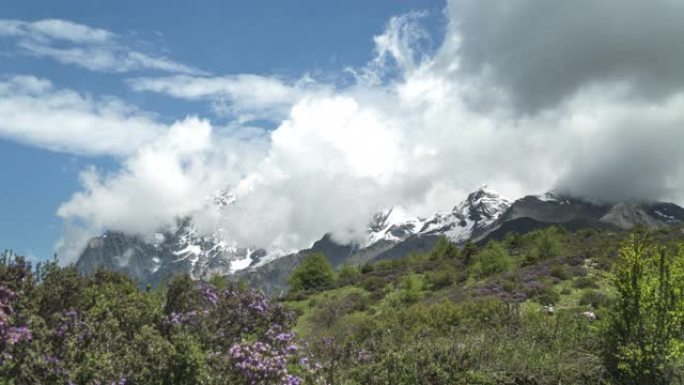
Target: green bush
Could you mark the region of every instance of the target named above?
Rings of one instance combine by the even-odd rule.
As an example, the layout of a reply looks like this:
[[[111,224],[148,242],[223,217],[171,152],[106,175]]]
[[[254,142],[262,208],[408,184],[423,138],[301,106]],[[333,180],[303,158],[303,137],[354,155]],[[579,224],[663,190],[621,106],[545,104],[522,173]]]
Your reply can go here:
[[[387,285],[387,281],[383,278],[374,276],[370,276],[361,281],[359,284],[361,287],[370,292],[376,292],[381,290]]]
[[[617,295],[616,304],[610,313],[605,334],[606,348],[605,352],[606,364],[618,383],[641,384],[661,384],[680,383],[684,370],[684,322],[684,253],[684,249],[681,245],[674,248],[653,245],[649,240],[647,234],[643,231],[633,234],[628,244],[623,245],[612,279]]]
[[[434,260],[441,259],[456,259],[460,254],[458,249],[454,243],[450,242],[446,236],[441,236],[432,250],[430,254],[430,259]]]
[[[540,290],[535,299],[539,304],[544,305],[553,305],[557,304],[560,299],[560,294],[555,290],[551,287],[545,287]]]
[[[421,291],[421,284],[417,277],[413,275],[405,276],[400,285],[400,293],[399,297],[402,303],[407,304],[412,304],[417,302],[422,296]]]
[[[610,301],[609,297],[605,294],[599,291],[593,290],[586,290],[581,296],[578,303],[582,306],[590,306],[595,309],[603,307],[607,307],[610,305]]]
[[[300,265],[293,271],[288,280],[291,292],[316,291],[323,290],[332,286],[334,282],[335,278],[334,272],[326,256],[320,253],[313,253],[304,259]]]
[[[533,232],[529,235],[533,240],[533,248],[528,253],[525,262],[527,264],[533,264],[559,255],[561,251],[561,233],[560,229],[552,225],[551,227]]]
[[[574,280],[572,284],[573,288],[580,289],[592,288],[593,289],[598,289],[599,287],[598,283],[597,283],[595,278],[589,277],[579,277]]]
[[[484,278],[494,274],[508,271],[513,267],[514,263],[513,259],[502,245],[497,242],[490,242],[487,247],[478,253],[474,258],[474,262],[471,268],[472,273],[479,278]]]
[[[436,270],[427,272],[425,275],[425,280],[428,289],[434,291],[448,287],[458,282],[463,282],[467,278],[466,274],[459,274],[451,265],[443,263]]]
[[[343,264],[340,268],[337,276],[338,284],[342,284],[344,285],[353,283],[357,280],[360,275],[360,271],[357,267],[347,264]]]
[[[571,278],[572,274],[571,270],[568,265],[562,264],[564,265],[559,265],[553,266],[550,275],[557,278],[561,280],[567,280]]]

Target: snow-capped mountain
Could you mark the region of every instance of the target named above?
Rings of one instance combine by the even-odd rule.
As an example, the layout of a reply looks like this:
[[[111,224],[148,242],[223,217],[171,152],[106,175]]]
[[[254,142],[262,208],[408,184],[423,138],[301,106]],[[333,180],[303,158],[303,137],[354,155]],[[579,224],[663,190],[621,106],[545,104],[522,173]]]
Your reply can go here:
[[[447,214],[437,214],[425,222],[424,226],[420,233],[428,235],[444,235],[452,241],[457,243],[461,243],[473,238],[476,238],[488,230],[505,211],[510,207],[512,202],[498,193],[490,189],[485,185],[478,190],[470,194],[466,199],[454,208],[452,212]]]
[[[429,251],[442,235],[457,243],[503,238],[510,231],[522,233],[553,224],[559,225],[571,230],[587,227],[598,227],[618,230],[640,225],[651,227],[684,224],[684,209],[672,203],[595,202],[552,192],[540,195],[531,195],[512,201],[485,186],[470,194],[450,211],[423,218],[413,215],[401,206],[392,207],[377,213],[370,218],[367,239],[363,244],[337,244],[329,234],[321,234],[322,238],[307,249],[294,252],[285,252],[229,243],[222,238],[220,229],[210,234],[200,234],[190,218],[179,220],[176,228],[160,232],[151,240],[117,232],[108,232],[92,239],[76,264],[80,272],[89,273],[99,268],[122,271],[145,283],[156,284],[177,273],[188,273],[196,279],[207,278],[215,274],[240,276],[247,279],[257,286],[270,292],[279,292],[285,288],[286,277],[302,258],[312,252],[324,252],[335,267],[345,263],[359,264],[374,260],[400,258],[414,252]],[[218,194],[206,201],[218,210],[225,210],[237,200],[231,194]]]
[[[209,277],[216,274],[223,275],[234,273],[265,257],[268,252],[256,247],[242,247],[234,243],[227,243],[221,235],[221,228],[208,234],[200,234],[191,218],[178,219],[175,228],[158,232],[150,239],[144,239],[140,236],[113,231],[108,231],[100,236],[91,239],[76,264],[80,272],[89,273],[101,267],[108,269],[123,271],[143,282],[157,283],[165,278],[180,272],[189,273],[193,278],[200,279]],[[219,192],[207,199],[207,204],[210,208],[220,211],[233,204],[236,200],[235,195]]]
[[[178,221],[176,228],[158,232],[150,241],[134,235],[111,231],[92,239],[78,261],[76,266],[84,273],[89,273],[100,267],[123,271],[142,281],[156,283],[173,274],[185,272],[198,279],[210,277],[215,274],[228,275],[259,267],[290,253],[275,250],[270,251],[257,247],[249,247],[227,242],[221,235],[221,228],[209,234],[199,234],[191,218],[186,218]],[[443,234],[455,242],[462,242],[483,232],[510,206],[510,201],[484,186],[471,194],[450,212],[437,213],[427,218],[416,217],[400,206],[393,207],[375,214],[370,222],[367,241],[360,245],[336,245],[329,236],[322,234],[322,238],[312,246],[312,250],[324,251],[335,263],[348,260],[362,262],[375,258],[395,245],[415,237],[431,239]],[[224,193],[218,193],[207,199],[207,204],[220,211],[225,210],[236,202],[236,196]]]
[[[394,207],[375,215],[369,230],[369,235],[367,245],[371,245],[381,240],[396,242],[405,240],[411,236],[422,235],[434,235],[439,236],[444,235],[452,241],[458,243],[464,242],[483,233],[510,207],[512,202],[508,199],[485,185],[473,192],[462,202],[453,208],[452,212],[437,213],[427,218],[421,218],[412,216],[401,207]]]
[[[369,232],[368,239],[365,246],[369,246],[383,240],[393,242],[401,241],[411,236],[420,232],[424,226],[425,220],[418,217],[413,216],[407,212],[405,208],[401,206],[395,206],[373,215],[373,218],[369,227]]]

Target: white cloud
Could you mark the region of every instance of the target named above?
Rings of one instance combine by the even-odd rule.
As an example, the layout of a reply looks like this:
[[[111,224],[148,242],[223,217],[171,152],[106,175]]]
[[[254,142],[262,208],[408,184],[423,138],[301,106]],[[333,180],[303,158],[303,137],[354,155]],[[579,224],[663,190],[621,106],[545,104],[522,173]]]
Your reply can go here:
[[[93,71],[110,72],[125,72],[145,70],[154,70],[174,73],[189,74],[199,74],[203,72],[175,61],[161,55],[142,52],[122,43],[120,36],[108,31],[64,20],[54,19],[48,19],[31,22],[18,20],[0,19],[0,36],[14,39],[18,51],[32,56],[49,58],[64,64],[79,66]]]
[[[166,77],[145,77],[129,79],[128,84],[135,91],[146,91],[164,94],[177,98],[189,100],[207,100],[211,101],[217,114],[234,118],[240,121],[246,121],[254,119],[282,120],[286,117],[289,110],[296,102],[306,95],[310,95],[314,93],[322,94],[328,92],[329,88],[317,83],[307,77],[291,82],[285,81],[272,76],[263,76],[251,74],[240,74],[218,77],[178,75]]]
[[[64,262],[73,261],[89,237],[108,229],[147,235],[175,224],[177,219],[193,214],[205,220],[200,225],[216,225],[214,213],[205,210],[208,204],[207,199],[219,190],[224,191],[231,181],[238,180],[262,158],[267,142],[260,132],[250,131],[235,134],[239,139],[219,138],[214,135],[214,129],[208,121],[191,117],[173,124],[158,140],[142,146],[133,154],[127,158],[118,172],[104,175],[95,169],[86,169],[81,173],[82,190],[73,195],[71,199],[60,206],[57,214],[65,220],[65,238],[57,245]]]
[[[84,174],[84,189],[59,209],[67,223],[81,222],[94,232],[109,228],[144,233],[171,224],[175,216],[196,215],[203,230],[221,228],[226,238],[242,244],[285,249],[307,247],[328,230],[342,241],[361,237],[371,213],[385,205],[402,204],[423,213],[450,208],[469,190],[485,183],[512,197],[559,187],[574,193],[602,199],[652,198],[682,200],[684,196],[684,153],[677,147],[684,139],[684,86],[654,98],[635,97],[642,80],[595,73],[588,82],[571,82],[561,98],[535,112],[520,113],[519,102],[498,73],[490,73],[493,64],[486,61],[474,70],[471,66],[481,58],[461,44],[476,38],[477,29],[464,28],[458,21],[456,9],[466,3],[476,6],[476,0],[451,1],[450,24],[443,42],[431,53],[420,47],[425,38],[418,14],[391,19],[385,32],[376,38],[376,58],[356,72],[357,82],[342,88],[323,83],[302,87],[273,78],[245,75],[207,78],[197,77],[143,78],[129,81],[132,87],[190,100],[213,100],[224,97],[232,111],[268,111],[284,118],[269,135],[242,125],[240,118],[229,128],[212,128],[207,121],[192,119],[177,123],[171,131],[127,159],[120,174],[102,175],[93,170]],[[217,217],[203,205],[205,196],[227,186],[238,195],[238,202]],[[41,91],[46,85],[34,79],[26,87]],[[497,47],[500,41],[488,41],[488,46]],[[189,142],[187,150],[175,144]],[[520,17],[520,13],[510,12],[509,17]]]
[[[56,89],[49,81],[31,76],[12,76],[0,81],[0,138],[9,139],[52,150],[82,154],[126,155],[136,151],[139,146],[154,140],[162,134],[166,127],[156,122],[154,118],[115,98],[92,98],[67,89]]]

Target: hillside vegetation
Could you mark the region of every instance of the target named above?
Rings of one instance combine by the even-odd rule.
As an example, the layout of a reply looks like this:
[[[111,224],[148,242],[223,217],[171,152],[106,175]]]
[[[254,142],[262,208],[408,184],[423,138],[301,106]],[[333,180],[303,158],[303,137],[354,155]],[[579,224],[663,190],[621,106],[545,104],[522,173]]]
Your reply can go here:
[[[291,292],[284,298],[272,299],[241,284],[216,278],[208,282],[195,282],[183,275],[155,289],[140,289],[136,282],[119,273],[100,271],[84,278],[72,267],[60,268],[54,262],[32,267],[23,258],[5,257],[0,264],[0,384],[502,384],[681,384],[684,371],[684,255],[682,228],[673,227],[627,232],[587,229],[572,233],[552,227],[520,235],[511,233],[502,240],[459,247],[442,238],[431,252],[359,266],[343,266],[335,273],[322,255],[310,255],[290,277]]]

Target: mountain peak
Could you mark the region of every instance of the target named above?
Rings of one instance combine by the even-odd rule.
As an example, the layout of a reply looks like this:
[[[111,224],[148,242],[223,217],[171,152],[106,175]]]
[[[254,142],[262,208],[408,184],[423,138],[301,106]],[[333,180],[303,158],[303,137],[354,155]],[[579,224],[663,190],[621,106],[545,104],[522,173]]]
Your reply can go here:
[[[392,206],[373,215],[373,219],[369,228],[369,234],[367,244],[372,244],[382,239],[393,241],[402,240],[418,232],[422,226],[422,220],[419,218],[410,214],[403,206]]]
[[[499,193],[491,189],[486,185],[482,185],[479,189],[469,194],[466,199],[454,208],[454,213],[460,216],[464,219],[467,218],[476,221],[484,219],[495,219],[507,209],[513,203],[509,199],[503,196]]]

